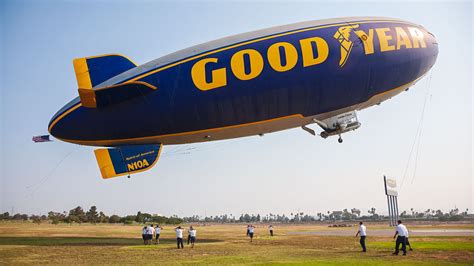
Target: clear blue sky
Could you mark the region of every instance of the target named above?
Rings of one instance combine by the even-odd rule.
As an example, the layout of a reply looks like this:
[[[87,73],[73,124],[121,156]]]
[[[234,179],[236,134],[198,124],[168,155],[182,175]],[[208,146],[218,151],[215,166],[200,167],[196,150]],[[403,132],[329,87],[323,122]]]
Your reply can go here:
[[[423,210],[430,208],[450,209],[456,206],[462,209],[473,207],[472,154],[472,40],[473,7],[471,2],[387,2],[245,2],[223,3],[219,2],[87,1],[2,1],[0,5],[1,61],[0,69],[1,89],[0,115],[1,119],[0,198],[2,211],[34,213],[68,210],[78,205],[86,208],[94,204],[109,214],[134,213],[138,210],[169,215],[264,213],[288,213],[298,211],[313,214],[323,211],[357,207],[365,211],[371,207],[386,213],[382,176],[386,174],[402,180],[420,119],[425,95],[429,91],[420,143],[415,146],[413,157],[417,156],[416,173],[413,159],[400,194],[400,208]],[[50,117],[68,101],[78,95],[72,63],[73,58],[109,53],[123,53],[140,64],[186,47],[226,36],[269,27],[310,20],[338,17],[367,15],[394,17],[423,25],[437,37],[440,49],[438,59],[431,73],[409,91],[382,104],[358,113],[363,126],[359,130],[345,135],[344,144],[338,144],[335,138],[324,140],[297,129],[267,135],[213,143],[165,147],[162,157],[153,170],[127,178],[102,180],[91,148],[61,142],[33,144],[31,136],[46,133]]]

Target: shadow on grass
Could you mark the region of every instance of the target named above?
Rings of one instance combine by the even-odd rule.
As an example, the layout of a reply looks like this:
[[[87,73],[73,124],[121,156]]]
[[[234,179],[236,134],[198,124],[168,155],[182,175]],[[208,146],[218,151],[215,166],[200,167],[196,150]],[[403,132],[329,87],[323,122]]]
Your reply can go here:
[[[143,245],[143,240],[139,238],[114,238],[92,237],[0,237],[0,245],[16,245],[39,246],[134,246]],[[214,239],[197,239],[197,242],[202,243],[207,243],[222,242],[222,240]],[[164,238],[160,240],[160,244],[175,244],[177,239],[170,239]]]

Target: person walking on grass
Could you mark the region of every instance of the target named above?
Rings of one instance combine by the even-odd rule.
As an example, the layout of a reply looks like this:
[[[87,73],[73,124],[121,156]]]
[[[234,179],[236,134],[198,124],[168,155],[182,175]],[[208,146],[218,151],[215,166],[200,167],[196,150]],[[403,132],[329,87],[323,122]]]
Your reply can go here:
[[[192,228],[192,227],[191,225],[188,229],[187,244],[188,246],[190,244],[191,234],[190,232]]]
[[[147,236],[147,228],[145,225],[142,230],[142,238],[144,242],[144,245],[146,245],[147,239],[146,240]]]
[[[182,226],[179,226],[176,228],[175,229],[177,240],[177,246],[179,250],[180,246],[183,250],[184,249],[183,238],[183,232],[184,230],[180,227]]]
[[[249,236],[249,232],[250,224],[247,225],[246,236],[248,237]]]
[[[253,225],[249,225],[248,230],[248,234],[250,238],[250,242],[253,242],[253,239],[255,227]]]
[[[362,223],[364,222],[360,222],[359,227],[359,229],[356,235],[356,237],[360,235],[360,244],[362,248],[362,252],[366,252],[366,247],[365,243],[366,237],[366,226]]]
[[[159,240],[161,232],[161,231],[163,228],[157,224],[155,228],[155,244],[159,245],[157,244],[159,244]]]
[[[146,229],[146,244],[148,245],[152,244],[153,236],[155,232],[155,230],[153,226],[153,224],[150,224]]]
[[[195,243],[196,237],[196,229],[195,229],[191,226],[189,230],[189,236],[191,244],[191,248],[193,248]]]
[[[395,239],[396,237],[396,243],[394,255],[398,255],[399,253],[399,249],[401,243],[402,247],[403,255],[406,255],[406,236],[407,230],[405,226],[403,225],[401,220],[398,220],[398,224],[396,228],[395,234],[393,238]]]
[[[273,236],[273,231],[274,233],[273,228],[274,227],[270,224],[268,228],[269,230],[270,236],[274,237]]]

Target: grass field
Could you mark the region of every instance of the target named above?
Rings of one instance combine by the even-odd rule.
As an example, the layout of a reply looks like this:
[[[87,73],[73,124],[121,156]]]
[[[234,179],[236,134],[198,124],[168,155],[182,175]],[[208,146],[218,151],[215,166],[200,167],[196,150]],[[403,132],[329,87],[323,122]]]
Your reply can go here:
[[[383,225],[368,225],[367,253],[361,253],[358,241],[355,237],[342,236],[294,235],[289,232],[300,232],[329,230],[327,226],[317,225],[276,225],[274,238],[269,236],[265,225],[257,225],[255,241],[251,244],[245,236],[245,225],[197,225],[197,242],[194,250],[187,246],[181,250],[176,248],[173,226],[164,226],[160,245],[143,246],[141,239],[141,226],[109,225],[69,225],[65,224],[55,225],[50,224],[12,223],[0,223],[0,264],[35,264],[39,263],[56,264],[321,264],[434,264],[438,265],[451,264],[474,265],[474,236],[453,236],[449,237],[429,236],[411,236],[410,241],[414,249],[408,256],[393,256],[394,241],[391,237],[370,236],[370,228],[388,228]],[[473,228],[473,225],[449,225],[441,228]],[[354,227],[335,230],[353,230],[358,230]]]

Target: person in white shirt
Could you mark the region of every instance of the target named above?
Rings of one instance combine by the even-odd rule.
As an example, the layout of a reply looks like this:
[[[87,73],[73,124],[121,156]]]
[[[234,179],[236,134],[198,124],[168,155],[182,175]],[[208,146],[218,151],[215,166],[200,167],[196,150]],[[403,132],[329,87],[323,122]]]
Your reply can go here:
[[[402,247],[403,255],[406,255],[406,238],[407,230],[405,226],[403,225],[401,220],[398,220],[398,224],[396,228],[396,233],[395,231],[394,240],[396,237],[396,243],[394,255],[398,255],[399,253],[399,249],[401,243]]]
[[[248,228],[248,234],[250,238],[250,242],[253,242],[253,239],[255,227],[252,225],[251,224]]]
[[[176,228],[175,229],[177,240],[177,246],[179,250],[180,246],[184,249],[183,236],[183,232],[184,230],[180,227],[182,226],[179,226]]]
[[[163,228],[157,224],[155,228],[155,244],[159,244],[159,239],[161,231]]]
[[[189,229],[188,227],[187,245],[191,244],[190,243],[191,237],[190,231],[192,227],[191,225]]]
[[[271,225],[269,225],[268,230],[269,228],[270,235],[273,236],[273,226]]]
[[[146,244],[150,244],[152,243],[153,235],[155,231],[153,227],[153,224],[151,224],[147,227],[146,232],[146,240],[147,238]]]
[[[191,244],[191,248],[193,248],[195,243],[196,237],[196,229],[195,229],[191,226],[189,230],[189,236]]]
[[[146,234],[147,232],[147,228],[145,225],[142,230],[142,238],[144,242],[144,245],[146,245],[147,239],[146,240],[147,236]]]
[[[362,252],[366,252],[366,247],[365,243],[366,237],[366,226],[362,224],[364,223],[362,222],[360,222],[359,229],[356,235],[356,238],[359,234],[360,236],[360,244],[363,250],[362,251]]]

